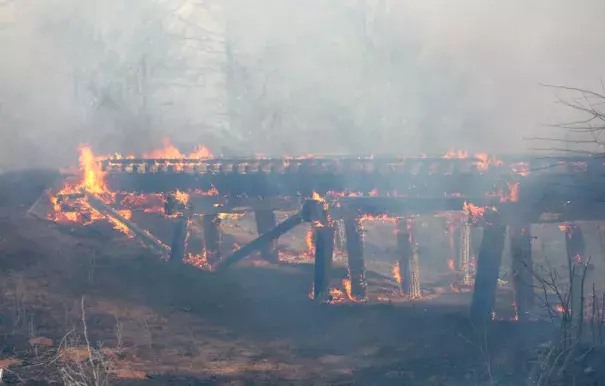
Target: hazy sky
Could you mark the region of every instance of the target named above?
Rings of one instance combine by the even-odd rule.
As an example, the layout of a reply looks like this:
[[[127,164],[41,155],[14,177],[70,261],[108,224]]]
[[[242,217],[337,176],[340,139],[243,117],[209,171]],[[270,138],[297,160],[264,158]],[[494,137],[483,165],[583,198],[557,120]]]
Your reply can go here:
[[[605,2],[597,0],[458,0],[386,1],[387,12],[381,12],[380,1],[368,1],[365,38],[359,28],[358,2],[331,0],[260,0],[253,2],[230,0],[231,8],[217,6],[200,14],[200,23],[213,16],[212,30],[221,33],[227,19],[238,58],[245,69],[240,76],[262,90],[261,83],[269,85],[262,101],[249,104],[239,130],[246,132],[239,143],[221,143],[224,132],[229,131],[228,121],[219,124],[198,107],[209,103],[197,100],[195,88],[170,102],[170,118],[162,119],[167,103],[163,102],[153,109],[158,118],[153,137],[170,136],[182,144],[208,137],[215,147],[228,146],[240,152],[253,150],[276,152],[360,152],[439,153],[453,146],[499,153],[522,152],[534,146],[522,137],[557,135],[543,126],[572,117],[540,83],[559,84],[598,89],[605,70]],[[68,10],[75,0],[25,0],[19,4],[0,7],[0,42],[3,54],[0,63],[0,129],[4,138],[0,146],[0,168],[12,167],[17,159],[41,165],[42,156],[49,156],[52,163],[65,163],[79,141],[98,141],[108,129],[114,137],[125,131],[124,127],[93,129],[84,104],[74,102],[73,69],[79,65],[64,53],[65,42],[40,27],[55,16],[48,10],[49,4],[60,4]],[[100,23],[116,20],[106,28],[112,31],[133,30],[129,17],[105,15]],[[217,93],[217,105],[228,111],[227,93]],[[158,51],[153,54],[179,60],[173,52]],[[224,66],[224,60],[215,55],[209,65]],[[169,90],[162,94],[182,95],[182,84],[178,92]],[[245,137],[259,133],[258,143]],[[365,45],[368,40],[373,42],[370,54]],[[212,82],[214,88],[223,84],[219,79]],[[177,2],[162,1],[163,8]],[[121,0],[105,0],[107,5]],[[193,32],[203,34],[203,28]]]

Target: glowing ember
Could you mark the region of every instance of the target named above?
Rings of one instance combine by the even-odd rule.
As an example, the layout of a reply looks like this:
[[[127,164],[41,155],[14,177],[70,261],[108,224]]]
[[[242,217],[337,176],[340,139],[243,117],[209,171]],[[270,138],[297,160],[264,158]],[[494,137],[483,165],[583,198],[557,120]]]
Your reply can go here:
[[[400,270],[400,265],[399,261],[398,261],[392,270],[392,273],[399,287],[401,288],[402,280]]]
[[[175,193],[175,196],[176,200],[185,205],[187,205],[189,201],[190,197],[190,195],[181,191],[177,190]]]
[[[398,221],[399,217],[387,215],[388,214],[380,215],[376,215],[366,214],[360,217],[360,222],[381,222],[394,223]]]
[[[451,271],[455,271],[455,263],[454,259],[451,259],[451,258],[447,260],[448,267]]]
[[[464,210],[472,216],[475,217],[483,217],[486,208],[485,207],[481,207],[474,205],[475,204],[465,202],[464,205]]]
[[[314,228],[311,226],[309,226],[306,233],[305,240],[307,247],[307,255],[309,256],[313,256],[314,254],[315,247],[314,234]]]
[[[345,278],[344,280],[343,278],[342,284],[345,289],[348,299],[352,301],[356,301],[356,299],[352,296],[351,289],[351,281],[349,278]]]
[[[212,270],[212,268],[207,259],[206,253],[204,252],[201,254],[195,254],[195,255],[190,253],[185,257],[184,262],[186,263],[205,270]]]

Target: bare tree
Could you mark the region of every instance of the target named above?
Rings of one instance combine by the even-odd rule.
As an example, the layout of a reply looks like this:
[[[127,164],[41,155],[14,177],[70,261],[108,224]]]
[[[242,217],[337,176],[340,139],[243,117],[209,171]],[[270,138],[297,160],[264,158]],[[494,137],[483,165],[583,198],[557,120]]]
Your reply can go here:
[[[555,85],[543,85],[553,92],[557,103],[562,105],[570,111],[576,118],[567,122],[552,125],[552,127],[561,130],[563,136],[543,137],[533,137],[529,139],[550,145],[538,148],[541,150],[599,155],[605,153],[605,139],[602,135],[605,130],[605,85],[602,85],[602,91],[595,91],[575,87]]]

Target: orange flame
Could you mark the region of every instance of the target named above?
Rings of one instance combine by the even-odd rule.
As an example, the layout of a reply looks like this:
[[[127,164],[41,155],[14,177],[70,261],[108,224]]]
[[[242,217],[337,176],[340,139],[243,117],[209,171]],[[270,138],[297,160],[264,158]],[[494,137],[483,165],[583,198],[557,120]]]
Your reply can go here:
[[[190,197],[190,195],[179,190],[178,189],[175,193],[175,196],[176,200],[185,205],[187,205],[189,201]]]
[[[398,260],[396,264],[393,268],[392,271],[392,273],[399,287],[402,283],[402,278],[400,272],[400,264]]]
[[[451,259],[451,258],[447,260],[448,267],[451,271],[455,271],[455,263],[454,259]]]

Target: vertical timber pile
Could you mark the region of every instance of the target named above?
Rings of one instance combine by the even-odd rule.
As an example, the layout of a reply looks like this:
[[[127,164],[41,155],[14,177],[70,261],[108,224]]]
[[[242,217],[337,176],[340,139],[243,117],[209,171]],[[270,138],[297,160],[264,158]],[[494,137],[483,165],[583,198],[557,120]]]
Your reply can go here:
[[[276,219],[275,212],[268,210],[261,211],[255,211],[255,217],[258,235],[262,235],[272,229],[276,226]],[[260,253],[262,258],[267,261],[271,263],[277,264],[279,262],[279,258],[277,248],[277,240],[273,240],[262,248]]]
[[[567,255],[569,271],[570,289],[571,289],[570,298],[571,303],[570,306],[573,325],[577,331],[584,313],[583,289],[584,269],[584,259],[585,247],[582,229],[576,224],[570,224],[565,226],[566,251]]]
[[[459,256],[460,268],[459,268],[462,273],[462,280],[463,284],[468,285],[472,284],[472,272],[471,255],[470,257],[471,249],[471,245],[470,240],[471,230],[469,224],[465,222],[463,222],[460,227],[459,240],[459,251],[458,249]]]
[[[523,226],[512,226],[509,228],[510,242],[510,249],[512,257],[512,268],[515,302],[516,310],[519,320],[523,321],[527,319],[528,311],[533,304],[534,293],[533,284],[533,265],[531,253],[531,234],[529,225]]]
[[[348,261],[349,276],[351,284],[351,296],[357,300],[362,300],[366,298],[366,283],[365,272],[366,268],[363,253],[363,231],[360,218],[350,213],[348,213],[344,221],[345,227],[345,233]]]
[[[220,228],[221,220],[219,216],[215,214],[207,214],[203,216],[204,247],[208,263],[213,266],[215,264],[221,259],[220,247],[221,241],[221,233]]]
[[[400,257],[398,266],[399,266],[400,287],[403,294],[415,298],[420,297],[419,269],[418,264],[418,249],[415,245],[412,229],[412,219],[400,218],[396,225],[396,233],[398,249],[398,253]]]
[[[329,217],[326,209],[323,207],[319,213],[319,220],[313,222],[314,239],[315,249],[314,278],[314,300],[324,300],[328,298],[328,293],[329,289],[334,248],[334,224]]]
[[[462,267],[461,252],[462,248],[461,239],[461,230],[460,223],[459,219],[450,213],[447,218],[446,222],[447,222],[448,233],[450,244],[451,253],[453,257],[453,269],[458,272],[462,272]]]
[[[173,233],[173,236],[171,244],[170,261],[179,262],[184,260],[187,247],[187,240],[191,215],[191,210],[188,206],[179,217],[176,221]]]
[[[484,228],[478,257],[474,288],[470,312],[471,318],[474,322],[486,322],[491,319],[494,311],[495,300],[498,284],[499,273],[504,245],[505,237],[505,227],[493,224],[486,224]]]
[[[335,232],[335,249],[341,252],[345,250],[346,246],[345,244],[346,240],[344,224],[343,220],[339,219],[341,220],[336,220],[334,224]]]

